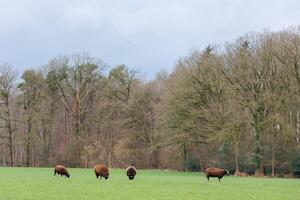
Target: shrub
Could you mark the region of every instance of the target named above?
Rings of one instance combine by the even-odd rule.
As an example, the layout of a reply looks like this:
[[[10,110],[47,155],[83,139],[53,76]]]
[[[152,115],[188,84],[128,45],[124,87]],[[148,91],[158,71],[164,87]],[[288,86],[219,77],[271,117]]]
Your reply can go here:
[[[188,156],[187,161],[185,164],[186,165],[185,168],[187,171],[200,171],[201,169],[201,167],[199,159],[198,159],[193,156]]]
[[[300,152],[298,151],[299,152],[295,154],[294,158],[293,158],[291,163],[292,169],[292,171],[295,177],[300,178]]]

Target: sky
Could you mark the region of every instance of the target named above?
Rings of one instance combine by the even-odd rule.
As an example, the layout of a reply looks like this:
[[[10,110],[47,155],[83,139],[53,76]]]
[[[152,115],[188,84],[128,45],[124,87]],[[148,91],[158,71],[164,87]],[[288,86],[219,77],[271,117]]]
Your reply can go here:
[[[0,0],[0,63],[10,63],[20,71],[30,68],[38,68],[48,63],[53,57],[61,55],[70,55],[78,53],[87,53],[102,60],[111,67],[121,63],[137,70],[147,78],[152,79],[156,73],[163,71],[170,72],[174,67],[178,59],[188,55],[194,50],[201,50],[209,44],[223,44],[234,40],[238,37],[250,32],[261,32],[267,29],[273,31],[300,25],[300,2],[296,0],[80,0]]]

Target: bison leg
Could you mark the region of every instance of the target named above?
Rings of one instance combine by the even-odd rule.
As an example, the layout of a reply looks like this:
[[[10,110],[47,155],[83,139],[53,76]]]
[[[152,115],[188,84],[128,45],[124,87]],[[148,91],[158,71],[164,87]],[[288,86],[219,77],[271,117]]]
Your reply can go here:
[[[56,171],[54,169],[54,177],[56,175]]]
[[[222,177],[218,177],[220,183],[221,178]]]
[[[207,176],[207,179],[209,183],[209,180],[210,176]]]

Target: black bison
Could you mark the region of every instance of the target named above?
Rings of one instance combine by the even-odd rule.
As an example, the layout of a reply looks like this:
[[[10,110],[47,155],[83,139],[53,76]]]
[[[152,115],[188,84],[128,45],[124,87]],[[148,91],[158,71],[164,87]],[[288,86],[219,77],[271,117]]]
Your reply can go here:
[[[67,170],[64,166],[60,165],[56,165],[54,171],[54,176],[57,174],[63,176],[65,176],[69,178],[70,176]]]
[[[106,179],[110,178],[109,177],[109,171],[107,166],[100,164],[98,164],[94,166],[94,169],[97,180],[99,176],[101,180],[102,176],[103,177]]]
[[[208,180],[209,182],[209,178],[212,177],[218,177],[219,181],[221,180],[219,179],[222,179],[224,175],[229,174],[229,173],[226,169],[222,169],[213,167],[210,167],[205,170],[206,177]]]
[[[126,175],[128,176],[129,180],[133,180],[137,172],[135,171],[137,171],[135,167],[133,165],[129,166],[126,170]]]

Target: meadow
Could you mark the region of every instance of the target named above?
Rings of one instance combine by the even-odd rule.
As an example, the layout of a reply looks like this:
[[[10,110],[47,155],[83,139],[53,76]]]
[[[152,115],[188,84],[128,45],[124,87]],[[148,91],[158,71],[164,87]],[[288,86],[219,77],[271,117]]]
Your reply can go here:
[[[152,170],[139,170],[135,180],[129,181],[125,174],[125,169],[114,169],[110,170],[111,177],[107,180],[97,180],[92,169],[77,169],[73,168],[69,169],[70,179],[58,176],[53,177],[53,168],[0,168],[0,200],[92,200],[176,200],[233,200],[237,199],[250,200],[256,200],[260,199],[265,200],[285,200],[289,199],[294,200],[300,199],[300,179],[294,179],[266,178],[243,177],[225,176],[219,183],[218,179],[212,178],[208,183],[203,174],[192,172],[183,172]]]

